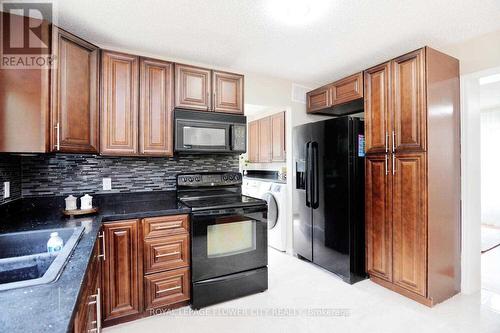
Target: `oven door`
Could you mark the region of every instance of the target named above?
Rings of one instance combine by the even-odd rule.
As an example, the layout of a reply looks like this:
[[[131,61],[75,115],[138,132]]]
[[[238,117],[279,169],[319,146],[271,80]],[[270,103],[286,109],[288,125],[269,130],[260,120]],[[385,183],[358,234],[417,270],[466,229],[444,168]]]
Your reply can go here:
[[[175,150],[179,152],[231,152],[231,139],[230,137],[231,125],[226,123],[210,122],[199,122],[187,120],[176,120],[176,131]]]
[[[194,282],[267,266],[267,206],[261,206],[234,209],[222,212],[192,212],[191,229],[191,240],[192,281]]]

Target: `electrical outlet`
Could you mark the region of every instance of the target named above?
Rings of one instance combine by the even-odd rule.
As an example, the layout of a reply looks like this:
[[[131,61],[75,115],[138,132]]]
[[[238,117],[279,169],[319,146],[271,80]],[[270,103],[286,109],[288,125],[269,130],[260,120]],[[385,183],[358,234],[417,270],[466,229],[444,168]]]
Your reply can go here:
[[[103,190],[106,191],[112,190],[112,185],[111,178],[103,178]]]
[[[10,182],[4,182],[4,191],[3,191],[4,193],[3,197],[5,198],[9,198],[10,196]]]

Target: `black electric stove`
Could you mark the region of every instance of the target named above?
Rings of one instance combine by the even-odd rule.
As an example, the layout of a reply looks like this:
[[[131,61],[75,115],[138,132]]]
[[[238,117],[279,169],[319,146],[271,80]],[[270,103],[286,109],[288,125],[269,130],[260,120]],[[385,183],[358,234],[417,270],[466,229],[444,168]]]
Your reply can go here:
[[[267,257],[267,201],[241,195],[242,176],[238,173],[228,172],[211,173],[181,174],[177,176],[177,191],[178,199],[192,210],[190,227],[191,243],[191,276],[192,290],[191,305],[195,310],[206,306],[266,290],[268,286]]]

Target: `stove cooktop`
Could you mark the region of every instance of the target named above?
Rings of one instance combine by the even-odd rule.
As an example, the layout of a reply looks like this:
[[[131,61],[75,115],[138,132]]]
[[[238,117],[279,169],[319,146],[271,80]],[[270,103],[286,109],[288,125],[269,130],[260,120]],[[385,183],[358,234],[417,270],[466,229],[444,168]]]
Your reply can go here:
[[[221,196],[190,198],[185,198],[181,199],[181,202],[192,209],[193,211],[218,209],[233,208],[253,206],[266,205],[266,201],[259,199],[242,195],[235,195],[233,196]]]

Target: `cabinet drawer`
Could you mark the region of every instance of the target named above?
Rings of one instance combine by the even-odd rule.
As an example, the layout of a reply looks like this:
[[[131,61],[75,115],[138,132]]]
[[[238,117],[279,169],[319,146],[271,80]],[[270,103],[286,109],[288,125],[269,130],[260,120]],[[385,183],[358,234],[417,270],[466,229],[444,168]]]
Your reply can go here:
[[[179,235],[154,239],[146,239],[144,242],[144,268],[146,274],[165,270],[189,266],[189,234],[182,234],[184,235]]]
[[[143,230],[144,238],[150,238],[173,235],[188,232],[189,228],[188,221],[188,215],[174,215],[170,216],[167,216],[148,218],[143,219]]]
[[[144,277],[145,293],[145,304],[147,309],[164,306],[188,300],[190,299],[190,292],[189,269],[188,267],[165,272],[152,274]]]

